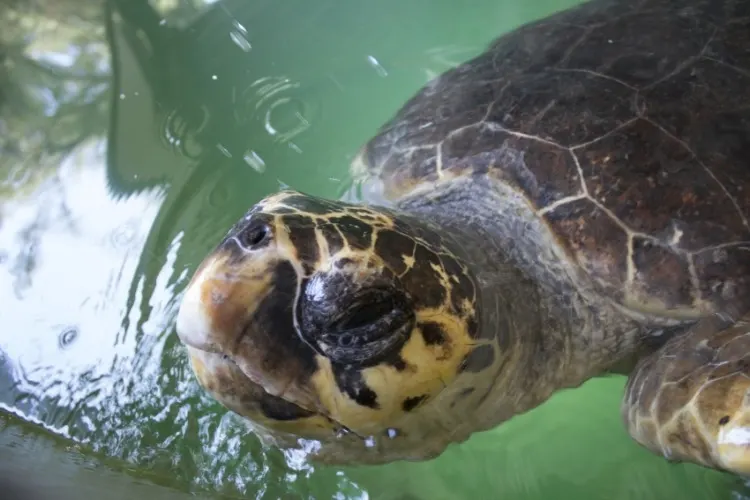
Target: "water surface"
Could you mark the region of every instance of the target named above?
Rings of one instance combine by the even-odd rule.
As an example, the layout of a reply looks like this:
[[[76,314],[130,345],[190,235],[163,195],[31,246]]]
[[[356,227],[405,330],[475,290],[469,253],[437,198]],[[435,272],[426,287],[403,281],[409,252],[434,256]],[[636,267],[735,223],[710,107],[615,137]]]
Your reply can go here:
[[[432,77],[478,53],[492,38],[522,23],[573,4],[576,0],[475,0],[462,5],[449,1],[225,1],[61,0],[34,3],[0,0],[0,238],[0,402],[5,413],[0,430],[0,463],[44,463],[46,480],[101,494],[122,491],[150,498],[175,498],[186,492],[208,497],[441,499],[488,498],[728,499],[750,494],[738,479],[691,465],[672,465],[638,447],[627,437],[617,415],[624,377],[597,378],[578,390],[561,393],[540,409],[473,438],[432,461],[364,468],[311,466],[302,456],[265,448],[232,416],[198,389],[172,326],[181,291],[198,263],[242,213],[262,197],[285,186],[328,197],[343,197],[350,188],[346,167],[357,150],[404,101]],[[88,471],[69,475],[67,466]]]

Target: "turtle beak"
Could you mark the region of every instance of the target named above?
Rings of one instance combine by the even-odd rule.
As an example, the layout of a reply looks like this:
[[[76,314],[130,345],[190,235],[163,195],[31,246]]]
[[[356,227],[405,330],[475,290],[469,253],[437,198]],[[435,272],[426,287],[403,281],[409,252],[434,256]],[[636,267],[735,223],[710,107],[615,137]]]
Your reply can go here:
[[[211,378],[211,367],[218,371],[220,364],[231,363],[237,366],[251,382],[260,386],[271,395],[283,398],[304,408],[313,409],[319,405],[316,395],[302,380],[308,380],[317,368],[312,350],[302,342],[295,329],[292,318],[292,309],[297,287],[297,274],[289,262],[279,258],[272,252],[259,252],[250,256],[245,256],[222,247],[206,257],[185,290],[176,319],[176,329],[179,340],[186,346],[193,363],[198,358],[212,360],[205,367],[203,381]],[[221,356],[205,356],[205,352]]]
[[[176,330],[179,340],[184,344],[189,347],[208,352],[220,352],[219,344],[212,334],[211,319],[201,300],[201,291],[199,286],[193,286],[197,278],[194,278],[188,286],[182,299],[176,319]]]
[[[237,282],[229,277],[226,272],[219,269],[220,263],[217,259],[208,259],[197,271],[186,289],[182,299],[176,320],[176,329],[178,337],[183,344],[192,348],[211,353],[227,353],[227,339],[232,338],[237,338],[236,332],[225,331],[227,326],[232,325],[236,331],[238,325],[243,324],[242,311],[239,307],[233,307],[228,298],[232,295],[233,289],[239,286]]]

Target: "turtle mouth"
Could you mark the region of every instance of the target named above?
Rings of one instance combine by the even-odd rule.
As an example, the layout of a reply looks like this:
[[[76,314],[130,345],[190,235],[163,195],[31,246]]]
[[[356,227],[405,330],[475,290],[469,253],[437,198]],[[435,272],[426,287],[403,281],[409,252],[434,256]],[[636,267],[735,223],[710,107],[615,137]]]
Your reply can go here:
[[[228,354],[194,346],[186,343],[186,347],[199,383],[227,408],[244,417],[259,424],[274,427],[273,424],[288,423],[317,416],[326,420],[330,429],[330,436],[320,435],[308,436],[303,433],[296,434],[300,437],[322,439],[327,437],[338,438],[347,435],[363,438],[350,429],[325,413],[318,410],[312,410],[281,395],[272,394],[237,362]],[[258,421],[257,416],[263,416],[262,421]]]

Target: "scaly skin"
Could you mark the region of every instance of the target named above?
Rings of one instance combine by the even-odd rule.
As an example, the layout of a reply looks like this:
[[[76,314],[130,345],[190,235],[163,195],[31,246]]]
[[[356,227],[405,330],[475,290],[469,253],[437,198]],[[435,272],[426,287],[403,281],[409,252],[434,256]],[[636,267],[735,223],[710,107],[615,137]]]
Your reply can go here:
[[[628,381],[622,411],[628,431],[635,440],[654,452],[676,461],[684,460],[750,477],[750,356],[750,314],[725,329],[717,317],[698,324],[686,334],[673,338],[658,352],[643,359],[637,366]]]
[[[715,317],[743,317],[750,309],[750,2],[739,0],[596,0],[517,29],[495,40],[484,53],[433,80],[413,96],[362,149],[351,167],[370,195],[360,206],[285,191],[254,206],[200,266],[186,291],[177,320],[178,335],[188,348],[198,380],[214,397],[255,424],[259,432],[281,446],[296,446],[298,438],[313,439],[315,458],[336,463],[373,463],[434,457],[451,444],[538,406],[557,390],[576,386],[636,355],[642,358],[630,380],[623,410],[629,431],[640,444],[670,457],[747,475],[750,458],[746,411],[746,322],[717,324]]]
[[[445,406],[466,396],[461,384],[450,384],[461,372],[485,369],[498,346],[478,337],[476,286],[464,263],[445,248],[438,235],[417,225],[408,226],[379,211],[317,199],[288,191],[263,200],[227,237],[197,271],[185,295],[176,327],[187,346],[199,382],[222,403],[271,432],[276,442],[291,444],[295,435],[324,442],[319,460],[381,462],[396,458],[434,456],[451,441],[469,435],[445,414],[428,411],[433,405]]]

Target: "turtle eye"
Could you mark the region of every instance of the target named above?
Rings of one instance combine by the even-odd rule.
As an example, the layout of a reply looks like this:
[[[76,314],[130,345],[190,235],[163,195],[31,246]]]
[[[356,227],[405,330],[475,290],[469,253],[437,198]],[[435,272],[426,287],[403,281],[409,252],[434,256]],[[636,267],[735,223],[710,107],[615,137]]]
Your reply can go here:
[[[252,250],[260,247],[267,243],[271,235],[271,231],[267,224],[261,222],[257,222],[252,224],[238,235],[238,238],[243,247],[249,250]]]

